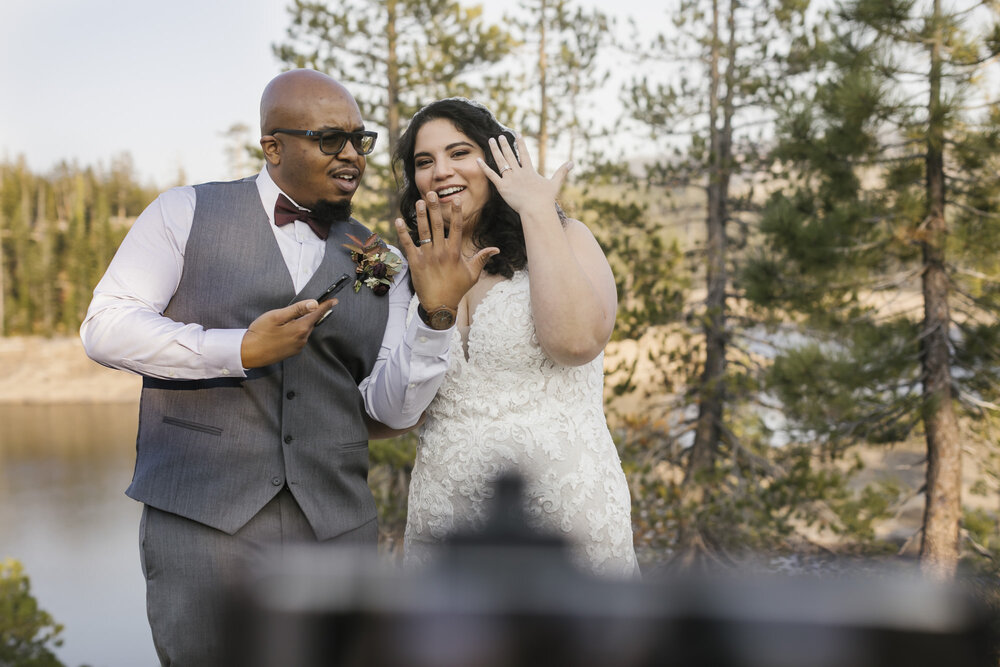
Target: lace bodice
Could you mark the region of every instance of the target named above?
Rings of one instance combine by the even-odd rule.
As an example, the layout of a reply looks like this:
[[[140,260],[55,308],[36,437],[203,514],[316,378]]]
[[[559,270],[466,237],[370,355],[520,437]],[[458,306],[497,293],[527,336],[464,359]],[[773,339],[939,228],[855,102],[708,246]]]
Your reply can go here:
[[[425,547],[458,528],[482,525],[494,481],[503,471],[516,470],[525,478],[528,518],[536,527],[560,533],[575,545],[577,562],[595,572],[627,576],[636,573],[631,527],[629,491],[603,412],[603,355],[579,367],[562,366],[551,361],[540,347],[534,330],[527,271],[494,285],[476,309],[468,337],[466,358],[459,332],[455,330],[448,371],[422,428],[410,490],[405,543],[406,561],[422,560],[429,551]]]

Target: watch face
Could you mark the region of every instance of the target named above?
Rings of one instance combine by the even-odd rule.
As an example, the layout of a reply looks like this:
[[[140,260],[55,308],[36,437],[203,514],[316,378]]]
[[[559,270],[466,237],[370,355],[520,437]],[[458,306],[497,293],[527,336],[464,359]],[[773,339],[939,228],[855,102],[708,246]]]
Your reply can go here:
[[[454,315],[449,311],[443,308],[430,313],[430,323],[433,328],[438,329],[445,329],[450,327],[454,321]]]

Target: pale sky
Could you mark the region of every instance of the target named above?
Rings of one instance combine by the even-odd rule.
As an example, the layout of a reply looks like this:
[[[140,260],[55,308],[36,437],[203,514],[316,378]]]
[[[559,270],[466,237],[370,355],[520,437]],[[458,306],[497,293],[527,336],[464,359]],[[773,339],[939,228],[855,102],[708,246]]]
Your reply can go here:
[[[24,156],[33,172],[45,173],[63,159],[84,166],[109,166],[112,158],[126,151],[132,155],[140,180],[162,188],[173,184],[182,168],[189,183],[228,178],[223,132],[238,122],[256,129],[259,96],[266,83],[282,70],[270,47],[284,38],[289,21],[283,0],[0,0],[0,160]],[[663,24],[668,0],[615,0],[619,19],[631,15],[646,23]],[[494,20],[518,8],[516,0],[487,0],[488,16]],[[598,0],[580,0],[580,5],[609,7]],[[462,0],[464,5],[480,4],[474,0]]]

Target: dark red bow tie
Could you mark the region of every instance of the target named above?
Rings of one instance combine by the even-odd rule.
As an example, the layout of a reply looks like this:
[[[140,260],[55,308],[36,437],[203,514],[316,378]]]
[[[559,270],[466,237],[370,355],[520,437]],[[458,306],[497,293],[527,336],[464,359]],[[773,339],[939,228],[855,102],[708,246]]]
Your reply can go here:
[[[297,208],[284,194],[279,194],[278,198],[276,202],[274,214],[275,224],[279,227],[289,224],[297,220],[307,223],[319,239],[325,240],[328,236],[330,224],[326,224],[312,216],[311,212],[306,210]]]

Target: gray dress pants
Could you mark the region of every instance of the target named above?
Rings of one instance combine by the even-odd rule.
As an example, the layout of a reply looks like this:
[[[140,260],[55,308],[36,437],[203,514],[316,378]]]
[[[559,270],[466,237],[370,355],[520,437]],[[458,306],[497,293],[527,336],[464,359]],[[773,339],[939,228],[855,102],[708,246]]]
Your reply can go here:
[[[218,667],[223,664],[224,634],[227,630],[222,594],[227,586],[283,546],[319,542],[294,498],[286,487],[237,533],[231,535],[177,515],[145,506],[140,524],[140,558],[147,589],[147,612],[156,650],[162,665],[173,667]],[[377,525],[374,520],[350,532],[333,538],[329,543],[370,545],[375,555],[377,540]]]

